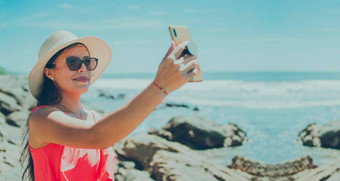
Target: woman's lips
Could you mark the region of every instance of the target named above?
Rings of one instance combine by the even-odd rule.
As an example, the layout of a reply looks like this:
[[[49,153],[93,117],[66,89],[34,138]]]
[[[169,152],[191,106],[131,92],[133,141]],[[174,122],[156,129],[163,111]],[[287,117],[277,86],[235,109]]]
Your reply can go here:
[[[78,77],[74,79],[73,80],[81,82],[88,82],[88,78],[86,77]]]

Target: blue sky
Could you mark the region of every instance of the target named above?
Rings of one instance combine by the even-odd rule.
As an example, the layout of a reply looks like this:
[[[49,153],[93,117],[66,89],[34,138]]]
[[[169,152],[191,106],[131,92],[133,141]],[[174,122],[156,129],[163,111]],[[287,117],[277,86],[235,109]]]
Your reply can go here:
[[[113,59],[104,74],[127,73],[155,73],[160,62],[170,45],[170,39],[168,28],[170,24],[187,26],[193,39],[199,47],[199,54],[198,59],[203,72],[254,71],[340,71],[340,1],[288,0],[283,1],[271,0],[247,0],[239,1],[235,0],[185,1],[176,0],[168,1],[159,0],[155,1],[128,1],[108,0],[92,1],[86,0],[78,1],[53,1],[49,0],[41,1],[20,1],[0,0],[0,66],[4,67],[11,72],[28,73],[37,61],[39,48],[45,39],[52,33],[58,30],[68,30],[80,36],[96,36],[105,40],[113,50]]]

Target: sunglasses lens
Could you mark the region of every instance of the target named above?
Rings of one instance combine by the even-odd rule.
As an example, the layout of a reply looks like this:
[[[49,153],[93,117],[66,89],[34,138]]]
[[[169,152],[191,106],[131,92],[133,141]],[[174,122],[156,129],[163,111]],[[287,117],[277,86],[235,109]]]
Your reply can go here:
[[[84,62],[85,65],[88,71],[92,71],[97,67],[98,59],[90,57],[90,58],[85,59]]]
[[[90,57],[83,60],[77,57],[70,57],[66,59],[67,63],[68,66],[71,71],[76,71],[80,69],[83,62],[84,62],[85,66],[88,71],[92,71],[96,68],[98,63],[98,59],[96,58]]]
[[[65,60],[67,60],[67,64],[69,68],[71,71],[75,71],[79,69],[81,65],[82,62],[81,59],[80,59],[77,57],[70,57]]]

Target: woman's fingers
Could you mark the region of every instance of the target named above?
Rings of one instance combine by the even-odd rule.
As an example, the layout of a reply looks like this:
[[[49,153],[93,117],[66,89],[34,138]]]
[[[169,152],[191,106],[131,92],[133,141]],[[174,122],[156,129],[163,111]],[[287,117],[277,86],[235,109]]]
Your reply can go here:
[[[175,48],[175,43],[173,40],[171,43],[171,46],[164,57],[162,61],[165,61],[173,51]]]
[[[173,52],[174,52],[174,55],[176,59],[178,59],[182,56],[183,52],[187,45],[189,41],[186,41],[182,43],[175,48]]]
[[[190,62],[186,64],[181,66],[180,69],[183,73],[184,75],[189,74],[187,73],[194,70],[192,69],[195,69],[197,61],[195,60],[191,61]]]
[[[184,42],[176,47],[173,41],[166,55],[163,59],[161,64],[159,66],[157,74],[155,78],[155,82],[160,86],[168,91],[169,93],[177,89],[183,85],[195,74],[196,66],[196,62],[197,57],[189,54],[183,56],[182,54],[188,42]]]
[[[182,63],[186,64],[193,60],[197,60],[197,57],[195,56],[190,55],[186,55],[185,57],[184,55],[184,62]]]

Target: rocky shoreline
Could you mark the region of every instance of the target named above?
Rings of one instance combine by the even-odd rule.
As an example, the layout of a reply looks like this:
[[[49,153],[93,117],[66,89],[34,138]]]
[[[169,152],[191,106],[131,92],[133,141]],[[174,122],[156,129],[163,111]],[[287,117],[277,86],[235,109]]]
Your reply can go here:
[[[221,125],[200,117],[175,116],[160,130],[151,129],[146,133],[128,137],[113,146],[117,154],[116,181],[137,181],[184,180],[189,181],[206,180],[213,181],[230,180],[234,181],[263,180],[287,181],[293,180],[302,181],[306,180],[325,181],[331,181],[340,180],[340,160],[319,166],[315,165],[311,157],[307,156],[288,162],[272,165],[262,163],[239,156],[235,156],[230,165],[223,165],[214,162],[199,154],[199,150],[205,150],[229,147],[242,146],[244,141],[252,138],[247,138],[246,131],[241,129],[235,124]],[[9,75],[2,75],[0,79],[0,180],[20,180],[22,171],[19,162],[19,158],[22,147],[22,129],[26,123],[29,112],[36,103],[29,93],[26,81],[26,77]],[[299,135],[304,145],[309,146],[318,146],[335,149],[340,149],[340,122],[336,121],[323,125],[310,124]],[[112,96],[107,94],[103,91],[99,91],[98,95],[112,99],[124,99],[125,95]],[[178,105],[174,103],[166,107],[176,106],[189,108],[184,105]]]

